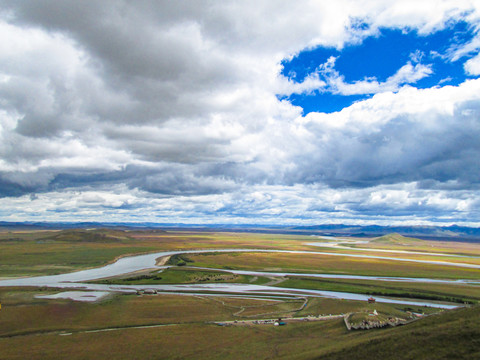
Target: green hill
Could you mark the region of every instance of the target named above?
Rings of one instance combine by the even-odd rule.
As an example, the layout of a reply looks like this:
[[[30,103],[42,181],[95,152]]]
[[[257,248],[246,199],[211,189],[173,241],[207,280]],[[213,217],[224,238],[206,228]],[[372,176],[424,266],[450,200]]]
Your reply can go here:
[[[51,234],[41,240],[68,242],[114,242],[129,239],[127,233],[121,230],[99,229],[94,229],[90,230],[84,229],[70,229],[64,230]]]
[[[328,354],[321,357],[322,360],[359,359],[382,360],[387,359],[391,360],[430,359],[480,359],[480,307],[476,307],[458,309],[431,316],[410,324],[386,330],[371,331],[371,336],[363,338],[361,342],[351,346],[344,347],[341,351]]]
[[[392,244],[404,244],[413,242],[417,242],[420,240],[418,239],[403,236],[400,234],[396,233],[392,233],[383,236],[372,239],[371,242],[379,243]]]

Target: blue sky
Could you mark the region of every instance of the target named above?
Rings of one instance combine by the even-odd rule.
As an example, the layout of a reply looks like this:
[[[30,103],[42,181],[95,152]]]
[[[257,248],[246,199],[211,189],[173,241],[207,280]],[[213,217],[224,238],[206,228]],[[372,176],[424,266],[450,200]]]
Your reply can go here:
[[[456,50],[474,39],[476,32],[472,26],[464,21],[448,23],[445,28],[428,34],[419,34],[417,29],[398,29],[380,28],[373,34],[358,42],[345,44],[342,48],[328,47],[321,46],[301,51],[292,58],[283,60],[281,74],[294,82],[301,83],[308,76],[316,73],[321,66],[327,62],[329,58],[335,58],[334,70],[342,76],[345,82],[350,84],[368,79],[384,83],[406,64],[421,64],[429,68],[432,72],[417,80],[403,82],[399,85],[409,85],[422,89],[438,86],[453,85],[459,85],[467,79],[477,77],[466,72],[463,66],[464,62],[476,55],[474,51],[452,58]],[[296,105],[300,106],[305,114],[312,112],[332,112],[339,111],[357,101],[371,97],[373,93],[346,95],[326,86],[324,89],[314,90],[306,94],[304,93],[279,96],[279,99],[285,99]],[[362,30],[367,30],[369,26],[366,23],[355,25]]]
[[[397,225],[460,224],[480,227],[480,23],[480,9],[476,2],[444,0],[407,1],[355,0],[285,2],[273,1],[102,1],[50,0],[0,1],[0,221],[119,221],[173,223],[209,223],[314,224],[331,223]]]

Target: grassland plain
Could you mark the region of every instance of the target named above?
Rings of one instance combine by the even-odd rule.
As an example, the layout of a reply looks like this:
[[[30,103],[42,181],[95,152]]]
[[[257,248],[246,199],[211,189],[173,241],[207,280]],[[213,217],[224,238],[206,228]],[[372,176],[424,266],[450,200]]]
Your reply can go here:
[[[102,266],[122,256],[166,250],[198,249],[237,248],[281,249],[288,250],[309,249],[303,243],[310,237],[304,236],[271,235],[255,234],[176,232],[140,231],[99,230],[29,231],[8,231],[0,232],[0,277],[9,277],[51,275],[75,271],[87,268]]]
[[[333,359],[398,358],[432,359],[453,358],[455,353],[460,354],[458,358],[475,358],[479,351],[478,336],[480,310],[476,307],[435,315],[400,328],[349,333],[341,320],[318,322],[291,323],[284,327],[262,326],[241,326],[221,327],[210,323],[216,321],[327,314],[358,313],[364,317],[376,310],[382,315],[404,317],[407,311],[430,314],[438,310],[426,307],[386,304],[319,298],[310,299],[304,307],[304,299],[262,300],[257,299],[182,295],[115,295],[96,303],[83,303],[66,300],[35,299],[36,294],[56,293],[56,289],[38,288],[0,288],[0,359],[130,359],[134,358],[151,359],[304,359],[329,358]],[[103,265],[122,255],[166,250],[215,249],[243,248],[324,251],[340,253],[364,253],[360,250],[311,247],[312,237],[295,235],[137,231],[114,231],[101,229],[36,232],[5,232],[0,234],[0,276],[18,276],[60,273]],[[232,275],[222,271],[191,269],[191,265],[212,268],[386,276],[480,279],[480,270],[439,265],[339,256],[275,253],[217,253],[188,256],[188,261],[180,257],[177,266],[160,273],[138,274],[108,281],[129,284],[231,282],[260,284],[271,280],[260,276]],[[437,284],[389,283],[366,280],[313,279],[290,277],[278,285],[282,287],[322,289],[364,293],[386,293],[396,296],[445,299],[454,296],[460,301],[480,299],[478,286]],[[371,247],[475,256],[480,255],[479,245],[462,244],[456,248],[442,243],[432,248],[433,243],[391,235],[363,244],[349,244],[356,247]],[[439,257],[426,254],[398,254],[394,256],[433,260]],[[430,344],[419,348],[418,340],[422,335]],[[408,329],[415,329],[417,336],[412,336]],[[453,337],[456,341],[445,341],[443,337]],[[384,343],[399,353],[392,353]],[[376,358],[378,346],[381,356]]]
[[[378,249],[401,250],[431,252],[469,256],[479,256],[479,244],[470,242],[440,241],[435,241],[421,240],[413,238],[405,237],[399,234],[389,234],[378,238],[374,238],[367,242],[359,245],[351,245],[355,247]]]
[[[386,248],[382,253],[379,249],[371,249],[355,247],[357,248],[345,247],[332,248],[324,247],[315,247],[314,251],[322,251],[330,253],[355,255],[354,256],[376,257],[382,260],[382,257],[392,261],[393,259],[404,260],[402,259],[421,261],[449,262],[478,265],[480,264],[480,257],[451,254],[435,254],[426,252],[422,253],[410,253],[404,249],[405,252],[400,252],[403,250],[390,250],[393,252],[387,252]]]
[[[2,359],[130,359],[134,358],[153,359],[336,359],[449,359],[453,358],[476,359],[480,350],[478,342],[479,334],[480,309],[476,307],[446,312],[423,319],[407,326],[377,331],[347,331],[342,320],[317,322],[291,323],[284,327],[264,326],[240,326],[222,327],[207,323],[211,319],[235,319],[234,313],[243,305],[264,312],[272,303],[254,300],[238,299],[221,299],[225,302],[200,297],[166,296],[123,296],[95,304],[86,304],[63,301],[39,301],[24,312],[23,305],[34,292],[19,295],[20,289],[3,289],[1,297],[5,299],[7,291],[11,309],[19,305],[5,320],[0,313],[1,325],[0,346]],[[340,311],[364,311],[371,312],[374,307],[380,312],[404,314],[401,310],[386,304],[365,304],[353,301],[336,301],[332,299],[317,299],[302,311],[305,315],[321,309],[328,314]],[[165,327],[135,328],[134,325],[150,325],[163,323]],[[111,329],[111,331],[91,332],[97,329]],[[63,331],[64,336],[59,335],[59,331]]]
[[[7,288],[0,291],[0,299],[2,306],[0,313],[0,336],[6,336],[64,330],[73,331],[158,324],[199,323],[210,321],[238,319],[233,314],[244,308],[248,308],[261,314],[265,312],[265,306],[278,306],[278,301],[246,299],[233,299],[227,298],[220,301],[216,298],[198,296],[168,295],[154,296],[118,295],[98,303],[90,303],[74,302],[67,300],[47,300],[34,298],[35,294],[51,293],[51,290],[36,290],[11,289]],[[279,315],[286,315],[290,309],[295,309],[299,306],[288,303]]]
[[[39,289],[12,289],[1,289],[0,299],[6,306],[0,311],[0,339],[1,359],[105,359],[130,359],[134,358],[151,359],[266,359],[270,358],[291,359],[314,359],[333,352],[341,351],[357,344],[367,344],[383,334],[377,331],[369,332],[348,332],[341,320],[317,322],[291,323],[284,327],[264,326],[244,326],[222,327],[210,324],[210,321],[242,319],[251,316],[266,317],[287,316],[299,308],[301,301],[263,301],[250,299],[197,297],[174,295],[150,296],[122,295],[94,304],[90,304],[60,300],[48,301],[33,298]],[[347,312],[372,312],[374,308],[381,312],[400,315],[405,314],[401,305],[377,304],[367,304],[363,302],[328,299],[312,299],[306,307],[297,314],[301,316]],[[166,327],[134,328],[138,326],[162,324]],[[469,313],[467,318],[478,317],[478,312]],[[235,316],[241,309],[246,309],[240,314]],[[420,308],[413,311],[429,310]],[[104,329],[109,331],[91,332]]]
[[[444,265],[419,263],[366,258],[354,258],[346,256],[335,256],[316,254],[261,253],[245,253],[216,253],[189,255],[193,266],[221,269],[250,270],[271,271],[328,273],[333,274],[348,274],[374,276],[415,277],[458,279],[478,279],[480,275],[480,269],[460,268]]]
[[[25,276],[48,275],[69,272],[91,267],[101,266],[123,255],[154,251],[160,248],[153,242],[135,242],[120,232],[114,232],[98,231],[94,232],[80,231],[47,231],[45,232],[5,232],[0,234],[0,276],[4,277],[11,276]]]
[[[187,324],[164,327],[143,329],[128,329],[98,333],[79,333],[68,336],[48,335],[20,337],[9,339],[0,339],[3,359],[64,359],[67,354],[69,359],[173,359],[301,359],[308,359],[322,354],[321,348],[331,346],[332,338],[345,332],[342,322],[338,320],[333,322],[302,324],[294,324],[284,327],[243,327],[239,326],[225,327],[201,324]],[[7,340],[8,346],[4,347]]]
[[[460,303],[478,303],[480,300],[480,286],[476,285],[447,284],[427,283],[397,282],[385,282],[379,281],[357,280],[327,279],[316,279],[305,277],[289,277],[286,280],[274,286],[302,289],[309,289],[356,293],[387,297],[410,298],[429,300],[444,301]]]
[[[41,332],[65,330],[69,331],[158,324],[185,323],[200,323],[214,321],[242,319],[241,315],[236,315],[240,310],[247,311],[248,315],[271,313],[276,309],[274,316],[290,316],[295,314],[299,316],[337,314],[358,311],[371,311],[375,309],[396,314],[404,313],[406,306],[389,304],[369,304],[365,302],[319,298],[310,299],[305,307],[298,311],[301,300],[288,298],[280,302],[278,298],[263,300],[249,298],[193,296],[171,294],[154,296],[118,295],[97,303],[85,303],[66,300],[48,300],[35,298],[35,295],[55,292],[55,290],[43,288],[0,288],[0,300],[3,306],[0,312],[0,337]],[[430,313],[433,308],[415,307],[415,311]]]
[[[384,296],[453,302],[460,303],[476,303],[480,301],[480,286],[473,284],[449,284],[427,283],[397,282],[386,282],[370,280],[334,279],[325,279],[292,276],[269,278],[260,276],[242,275],[237,275],[222,271],[197,269],[184,267],[175,267],[146,274],[92,281],[93,283],[126,285],[165,284],[183,284],[206,283],[239,283],[263,285],[269,283],[273,286],[278,286],[283,288],[310,289]]]
[[[128,231],[95,229],[91,230],[31,231],[5,231],[0,233],[0,277],[32,276],[56,274],[104,265],[121,256],[165,250],[249,248],[264,249],[301,250],[318,251],[322,249],[306,245],[313,240],[311,236],[274,234],[214,233],[139,231]],[[398,236],[391,236],[370,244],[361,244],[362,247],[380,246],[393,247],[409,250],[432,251],[433,242],[423,243]],[[473,255],[480,255],[480,245],[458,243],[459,251],[447,243],[441,243],[435,248],[435,252],[457,253]],[[413,259],[446,260],[445,258],[414,254],[402,254],[388,253],[388,257],[409,257]],[[359,250],[351,250],[328,248],[328,252],[360,254]],[[480,259],[451,258],[452,261],[477,263]],[[342,258],[340,262],[349,262],[353,264],[355,260]],[[328,266],[337,261],[331,258],[329,263],[322,261]],[[401,264],[400,268],[406,268],[406,264]],[[369,252],[365,255],[379,255]],[[452,273],[449,268],[445,272]]]
[[[421,360],[440,359],[480,359],[480,307],[458,309],[446,312],[439,315],[429,317],[402,327],[373,332],[370,337],[356,344],[344,344],[342,349],[325,354],[318,358],[324,360],[357,359],[370,359],[374,360],[393,359],[404,360],[417,359]]]
[[[209,270],[203,270],[179,267],[180,268],[169,268],[161,272],[157,271],[147,274],[101,280],[92,281],[92,282],[102,284],[116,284],[125,285],[138,284],[142,285],[147,284],[182,284],[205,283],[215,283],[219,282],[226,283],[240,283],[263,284],[272,281],[264,277],[241,275],[237,275],[226,272]]]

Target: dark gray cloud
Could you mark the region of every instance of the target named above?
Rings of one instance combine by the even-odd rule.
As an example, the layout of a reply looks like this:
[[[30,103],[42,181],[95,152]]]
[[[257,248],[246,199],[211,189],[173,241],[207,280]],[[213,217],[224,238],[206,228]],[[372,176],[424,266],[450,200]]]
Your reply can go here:
[[[413,15],[406,18],[373,2],[361,5],[346,1],[335,5],[286,2],[288,11],[277,2],[93,1],[0,1],[0,131],[0,196],[4,209],[0,215],[30,218],[37,213],[70,214],[75,218],[103,216],[126,219],[187,218],[201,221],[203,217],[263,219],[267,221],[308,219],[327,220],[333,213],[340,219],[379,220],[413,215],[428,222],[435,218],[480,221],[472,215],[479,209],[480,101],[478,79],[457,86],[423,90],[403,87],[398,92],[381,94],[338,113],[300,115],[302,110],[276,98],[275,94],[292,91],[292,85],[279,75],[281,60],[315,45],[337,46],[366,37],[365,31],[350,25],[359,19],[370,19],[368,34],[382,26],[411,27],[427,32],[462,14],[465,9],[452,6],[435,7],[435,14],[414,8],[405,10]],[[373,11],[379,18],[367,17]]]
[[[479,111],[480,101],[466,101],[455,105],[452,113],[438,112],[431,110],[427,112],[412,113],[401,113],[382,123],[358,129],[345,127],[340,129],[324,129],[318,124],[309,129],[321,139],[327,134],[328,141],[320,141],[309,158],[299,155],[298,162],[299,166],[290,176],[294,178],[294,182],[326,183],[334,187],[368,187],[383,184],[390,184],[415,181],[424,182],[430,181],[430,186],[435,186],[453,181],[468,187],[477,188],[480,181],[476,170],[480,164],[480,115]]]

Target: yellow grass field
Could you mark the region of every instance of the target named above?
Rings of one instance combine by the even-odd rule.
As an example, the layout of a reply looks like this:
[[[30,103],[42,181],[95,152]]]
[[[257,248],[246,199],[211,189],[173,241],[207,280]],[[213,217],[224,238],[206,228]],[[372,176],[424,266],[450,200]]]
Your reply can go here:
[[[470,279],[478,279],[480,275],[480,269],[461,268],[450,266],[377,259],[315,254],[264,253],[218,253],[214,254],[207,254],[189,255],[190,259],[194,261],[194,266],[224,269],[236,269],[269,271],[302,272],[363,275],[376,276],[424,277],[454,279],[459,278]]]

